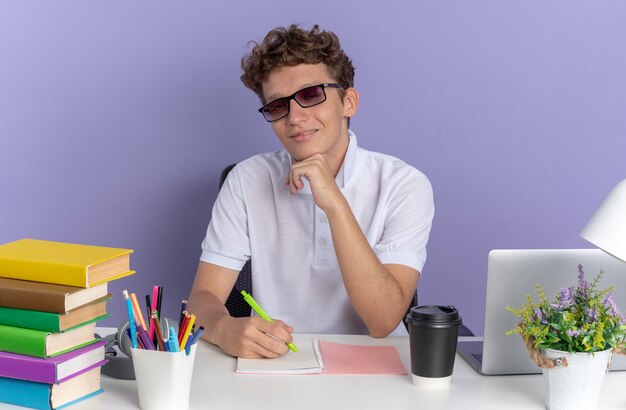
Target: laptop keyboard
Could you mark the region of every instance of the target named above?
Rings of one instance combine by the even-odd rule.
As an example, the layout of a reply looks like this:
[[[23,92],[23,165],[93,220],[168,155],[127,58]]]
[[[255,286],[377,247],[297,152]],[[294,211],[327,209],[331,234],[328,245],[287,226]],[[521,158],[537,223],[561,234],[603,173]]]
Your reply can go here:
[[[482,363],[482,359],[483,355],[482,353],[472,353],[472,357],[473,356],[481,363]]]

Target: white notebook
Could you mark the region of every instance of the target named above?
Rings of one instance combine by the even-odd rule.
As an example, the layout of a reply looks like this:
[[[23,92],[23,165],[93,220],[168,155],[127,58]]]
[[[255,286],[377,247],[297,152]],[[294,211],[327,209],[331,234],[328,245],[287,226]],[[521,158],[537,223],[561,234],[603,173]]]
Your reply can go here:
[[[237,363],[237,373],[293,374],[318,374],[322,373],[323,366],[321,361],[321,357],[317,349],[317,341],[297,342],[298,353],[295,353],[290,350],[286,355],[273,359],[254,359],[238,358]]]

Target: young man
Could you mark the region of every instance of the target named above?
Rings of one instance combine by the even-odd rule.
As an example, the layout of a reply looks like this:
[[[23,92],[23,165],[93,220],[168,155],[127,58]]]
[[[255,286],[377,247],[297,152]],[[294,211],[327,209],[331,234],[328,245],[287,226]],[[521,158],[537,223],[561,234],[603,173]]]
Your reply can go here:
[[[284,151],[258,155],[239,163],[230,173],[216,200],[190,297],[189,308],[207,328],[202,337],[235,357],[277,357],[286,353],[294,330],[300,333],[320,333],[369,334],[375,337],[383,337],[402,327],[401,321],[413,297],[426,256],[426,246],[434,212],[431,185],[423,174],[396,158],[363,150],[357,146],[356,136],[349,129],[349,120],[358,111],[359,95],[353,85],[354,67],[341,48],[337,37],[314,26],[310,31],[293,26],[273,30],[242,61],[244,84],[258,94],[263,104],[261,112],[284,147]],[[229,316],[224,304],[244,263],[251,257],[254,298],[276,320],[270,323],[258,317],[236,318]]]

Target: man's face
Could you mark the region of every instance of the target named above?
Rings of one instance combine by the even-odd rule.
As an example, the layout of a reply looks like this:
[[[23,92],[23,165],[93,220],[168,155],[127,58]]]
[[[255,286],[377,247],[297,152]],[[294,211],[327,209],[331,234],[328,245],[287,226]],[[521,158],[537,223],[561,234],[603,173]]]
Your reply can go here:
[[[271,123],[274,131],[284,147],[296,161],[301,161],[317,153],[327,154],[327,159],[332,163],[342,163],[348,144],[347,119],[357,111],[358,95],[353,88],[346,90],[344,99],[340,98],[341,89],[325,87],[326,101],[313,107],[303,108],[294,100],[289,101],[290,107],[289,114],[285,117]],[[262,84],[263,93],[266,104],[278,98],[289,96],[303,88],[324,83],[334,83],[334,79],[330,77],[324,64],[304,64],[296,66],[285,66],[273,70]]]

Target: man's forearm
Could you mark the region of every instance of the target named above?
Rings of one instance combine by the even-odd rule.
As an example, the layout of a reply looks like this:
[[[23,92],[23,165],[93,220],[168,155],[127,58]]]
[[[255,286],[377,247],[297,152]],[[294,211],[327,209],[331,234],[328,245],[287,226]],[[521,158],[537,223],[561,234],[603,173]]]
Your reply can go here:
[[[221,347],[219,335],[221,324],[230,317],[229,313],[223,303],[211,292],[205,290],[203,291],[193,291],[189,297],[188,310],[196,314],[197,322],[205,326],[205,330],[201,337],[204,340]]]
[[[398,279],[381,263],[363,234],[348,204],[344,201],[342,205],[331,211],[327,211],[332,237],[342,276],[348,295],[355,309],[367,327],[371,335],[375,337],[383,337],[387,335],[397,327],[405,312],[416,285],[416,278],[410,281],[413,285],[411,294],[407,295]],[[404,289],[408,288],[405,283]]]

